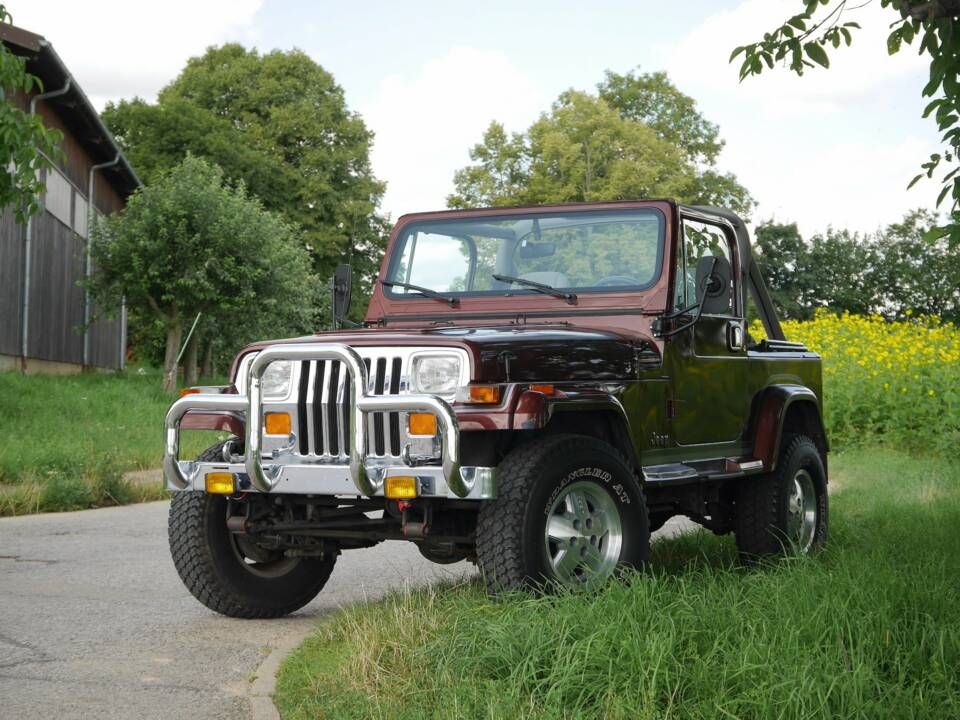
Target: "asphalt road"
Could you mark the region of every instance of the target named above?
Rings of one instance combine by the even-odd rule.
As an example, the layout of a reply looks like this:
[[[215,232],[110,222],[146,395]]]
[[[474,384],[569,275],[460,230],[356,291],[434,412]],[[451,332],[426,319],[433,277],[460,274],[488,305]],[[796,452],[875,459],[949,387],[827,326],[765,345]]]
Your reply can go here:
[[[216,615],[198,603],[182,586],[169,557],[165,532],[168,503],[160,502],[116,508],[0,519],[0,718],[250,718],[249,682],[270,648],[292,644],[307,634],[321,616],[347,603],[377,598],[390,589],[441,578],[462,577],[475,571],[467,562],[442,567],[425,561],[411,544],[393,542],[342,555],[327,586],[313,603],[289,618],[267,621],[234,620]],[[677,531],[683,525],[672,523],[660,533]]]

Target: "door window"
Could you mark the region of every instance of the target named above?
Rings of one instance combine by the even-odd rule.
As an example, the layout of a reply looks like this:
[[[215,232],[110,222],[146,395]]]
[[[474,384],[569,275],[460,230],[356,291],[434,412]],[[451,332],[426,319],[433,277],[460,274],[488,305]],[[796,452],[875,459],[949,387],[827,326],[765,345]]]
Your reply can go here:
[[[676,290],[675,306],[679,309],[697,304],[696,281],[697,267],[701,258],[712,256],[724,258],[731,268],[735,269],[734,259],[730,239],[719,226],[692,219],[686,218],[681,222],[682,250]],[[718,314],[736,316],[737,312],[735,301],[736,274],[732,274],[729,308]]]

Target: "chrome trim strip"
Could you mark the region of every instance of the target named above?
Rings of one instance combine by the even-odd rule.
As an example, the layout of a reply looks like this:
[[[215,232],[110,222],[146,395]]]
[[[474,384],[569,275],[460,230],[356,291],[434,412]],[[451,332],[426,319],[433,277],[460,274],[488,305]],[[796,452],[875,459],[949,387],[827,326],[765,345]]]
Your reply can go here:
[[[476,500],[492,499],[496,497],[496,469],[491,467],[461,467],[460,473],[464,481],[471,483],[471,491],[465,496],[458,496],[448,484],[440,466],[425,466],[413,468],[402,465],[380,465],[368,464],[368,473],[384,478],[396,476],[414,476],[418,478],[418,497]],[[358,494],[349,473],[349,468],[344,465],[283,465],[274,492],[288,494],[300,494],[354,497]],[[243,462],[207,462],[179,461],[180,470],[189,478],[188,484],[181,488],[168,482],[168,489],[175,491],[204,491],[204,475],[206,471],[231,472],[237,476],[239,490],[243,492],[255,491]],[[383,497],[382,483],[373,496]]]

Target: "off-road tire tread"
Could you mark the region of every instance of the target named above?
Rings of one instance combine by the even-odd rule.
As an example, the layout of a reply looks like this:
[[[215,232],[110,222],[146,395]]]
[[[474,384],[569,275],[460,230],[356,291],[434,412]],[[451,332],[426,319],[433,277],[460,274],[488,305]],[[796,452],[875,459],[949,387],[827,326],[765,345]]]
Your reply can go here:
[[[265,619],[282,617],[299,609],[314,599],[331,575],[335,562],[316,562],[315,582],[301,595],[280,607],[258,606],[223,585],[218,578],[205,536],[205,513],[206,493],[193,491],[175,493],[171,503],[168,521],[168,536],[171,555],[178,574],[186,587],[203,605],[216,612],[230,617],[246,619]],[[199,461],[216,461],[221,459],[221,443],[204,451],[199,457]]]
[[[537,467],[553,454],[567,452],[579,446],[590,448],[616,456],[629,468],[630,464],[616,448],[595,438],[569,434],[551,436],[519,446],[511,451],[499,465],[497,473],[497,499],[483,503],[478,518],[476,536],[477,554],[487,590],[491,594],[528,587],[529,579],[526,575],[523,544],[523,527],[526,501],[532,490],[531,485],[536,475]],[[642,519],[646,520],[647,509],[645,503],[640,503]]]
[[[776,470],[762,477],[748,478],[737,496],[735,520],[735,537],[741,560],[750,565],[762,559],[783,553],[783,544],[772,524],[773,519],[779,516],[781,496],[779,489],[784,479],[783,475],[791,464],[791,458],[807,445],[813,453],[819,453],[813,441],[805,435],[786,435],[781,439],[782,446]]]

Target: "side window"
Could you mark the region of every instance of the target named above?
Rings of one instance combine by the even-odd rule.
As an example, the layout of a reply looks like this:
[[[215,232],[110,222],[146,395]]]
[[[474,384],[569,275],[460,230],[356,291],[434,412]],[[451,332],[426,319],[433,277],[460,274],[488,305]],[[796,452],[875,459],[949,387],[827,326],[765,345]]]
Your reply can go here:
[[[696,303],[696,281],[697,267],[701,258],[713,256],[723,258],[733,270],[734,260],[730,240],[720,227],[692,219],[684,219],[682,223],[682,250],[681,265],[678,272],[677,295],[675,302],[678,307],[688,307]],[[735,297],[736,297],[735,286],[737,280],[733,272],[733,285],[731,289],[729,306],[722,314],[736,315]]]
[[[68,227],[72,227],[71,205],[73,189],[64,175],[54,168],[48,168],[46,178],[46,193],[44,203],[47,211]]]

